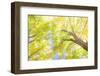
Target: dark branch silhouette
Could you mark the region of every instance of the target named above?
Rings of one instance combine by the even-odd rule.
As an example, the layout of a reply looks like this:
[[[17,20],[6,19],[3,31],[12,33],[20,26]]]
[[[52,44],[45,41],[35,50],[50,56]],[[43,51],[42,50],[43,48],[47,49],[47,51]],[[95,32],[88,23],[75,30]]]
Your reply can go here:
[[[30,35],[28,38],[28,43],[30,43],[34,41],[34,39],[33,38],[37,35]]]

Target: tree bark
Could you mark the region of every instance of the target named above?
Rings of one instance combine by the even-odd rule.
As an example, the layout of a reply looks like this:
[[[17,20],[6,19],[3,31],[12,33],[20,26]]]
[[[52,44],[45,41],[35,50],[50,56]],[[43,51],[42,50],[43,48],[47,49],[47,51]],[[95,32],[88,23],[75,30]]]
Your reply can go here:
[[[85,42],[80,38],[76,35],[74,31],[70,32],[66,30],[62,30],[62,31],[67,33],[72,36],[73,36],[73,40],[72,38],[68,39],[66,39],[64,40],[71,41],[77,44],[87,51],[88,51],[88,42]]]

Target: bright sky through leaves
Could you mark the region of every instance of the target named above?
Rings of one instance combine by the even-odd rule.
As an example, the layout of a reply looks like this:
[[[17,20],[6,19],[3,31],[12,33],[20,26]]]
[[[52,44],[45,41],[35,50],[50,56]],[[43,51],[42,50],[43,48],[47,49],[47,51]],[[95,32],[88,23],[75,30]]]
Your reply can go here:
[[[50,60],[67,59],[77,59],[88,58],[88,17],[72,17],[56,16],[40,16],[32,15],[28,15],[28,59],[31,60]]]

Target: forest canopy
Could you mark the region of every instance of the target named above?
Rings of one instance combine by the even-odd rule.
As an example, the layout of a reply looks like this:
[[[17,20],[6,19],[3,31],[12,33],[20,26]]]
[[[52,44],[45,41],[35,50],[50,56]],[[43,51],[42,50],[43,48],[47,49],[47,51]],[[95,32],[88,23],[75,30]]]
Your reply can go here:
[[[88,58],[88,17],[77,17],[65,16],[67,17],[63,16],[43,16],[39,15],[41,16],[35,15],[28,15],[28,60],[50,60],[67,59],[77,59]]]

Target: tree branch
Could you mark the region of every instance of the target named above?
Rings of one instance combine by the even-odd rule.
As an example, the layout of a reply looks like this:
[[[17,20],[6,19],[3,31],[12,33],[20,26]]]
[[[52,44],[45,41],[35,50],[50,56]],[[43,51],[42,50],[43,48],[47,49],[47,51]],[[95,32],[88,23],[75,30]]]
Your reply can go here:
[[[30,35],[28,38],[28,43],[30,43],[34,41],[34,39],[33,38],[37,35]]]
[[[88,42],[85,42],[74,33],[74,31],[72,32],[70,32],[66,30],[60,30],[67,33],[72,36],[73,36],[74,39],[66,39],[64,40],[71,41],[72,41],[80,46],[87,51],[88,51]]]

